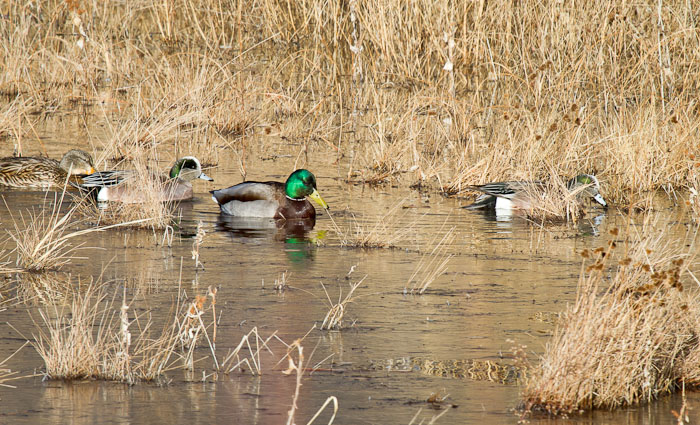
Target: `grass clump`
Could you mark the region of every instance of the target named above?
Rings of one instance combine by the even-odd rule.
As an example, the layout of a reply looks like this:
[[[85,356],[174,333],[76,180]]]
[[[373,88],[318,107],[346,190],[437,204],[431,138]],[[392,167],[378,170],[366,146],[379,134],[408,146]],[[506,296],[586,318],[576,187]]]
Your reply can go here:
[[[40,310],[41,321],[37,323],[38,333],[33,344],[45,364],[45,375],[51,379],[102,379],[130,383],[155,380],[171,368],[178,339],[175,326],[166,327],[159,336],[152,338],[150,330],[153,322],[149,319],[143,324],[140,317],[128,318],[130,306],[123,302],[116,313],[113,307],[114,300],[108,298],[106,293],[95,284],[82,287],[78,284],[70,295],[71,300]],[[131,327],[136,322],[139,331],[133,336]]]
[[[113,227],[137,225],[149,219],[140,219],[124,222],[120,222],[106,226],[70,231],[69,229],[79,223],[75,218],[75,213],[79,206],[73,206],[64,213],[61,211],[64,204],[65,191],[56,196],[49,210],[43,208],[38,212],[30,211],[26,215],[21,212],[17,221],[11,213],[14,229],[9,232],[9,237],[15,244],[15,249],[9,253],[16,253],[16,265],[25,271],[34,272],[42,272],[50,270],[57,270],[69,263],[75,258],[75,251],[80,248],[82,244],[75,245],[69,240],[94,232],[103,231]],[[0,272],[5,270],[5,264],[0,263]]]
[[[338,302],[334,303],[331,299],[326,289],[325,285],[322,284],[323,289],[328,301],[329,309],[320,328],[328,331],[333,329],[340,330],[343,326],[343,322],[348,304],[352,302],[357,298],[353,296],[354,291],[363,283],[367,276],[364,276],[361,280],[355,283],[350,283],[350,289],[343,299],[342,294],[342,287],[340,290],[338,296]]]
[[[72,217],[75,209],[70,209],[62,215],[60,210],[63,203],[63,196],[59,199],[55,199],[50,211],[43,208],[38,212],[19,213],[19,222],[12,217],[14,228],[9,234],[10,239],[15,242],[16,265],[28,271],[36,272],[51,269],[58,269],[69,262],[76,247],[69,243],[70,238],[82,232],[68,232],[69,227],[73,224]]]
[[[341,247],[369,248],[395,248],[399,246],[408,239],[415,226],[415,222],[405,223],[406,214],[399,214],[403,206],[403,200],[382,215],[377,216],[374,220],[359,220],[352,214],[352,228],[344,232],[332,221],[334,227],[340,238]]]
[[[552,340],[547,346],[541,362],[529,378],[523,394],[527,411],[540,410],[556,414],[563,414],[582,409],[609,409],[649,401],[661,395],[675,391],[687,374],[686,369],[700,370],[699,340],[700,328],[700,295],[684,289],[684,281],[690,274],[688,268],[694,258],[694,244],[686,251],[670,243],[660,232],[657,236],[630,236],[633,240],[626,244],[625,253],[618,257],[615,253],[618,244],[613,240],[605,247],[581,253],[584,258],[575,302],[562,315]],[[619,233],[615,228],[611,233],[615,236]]]

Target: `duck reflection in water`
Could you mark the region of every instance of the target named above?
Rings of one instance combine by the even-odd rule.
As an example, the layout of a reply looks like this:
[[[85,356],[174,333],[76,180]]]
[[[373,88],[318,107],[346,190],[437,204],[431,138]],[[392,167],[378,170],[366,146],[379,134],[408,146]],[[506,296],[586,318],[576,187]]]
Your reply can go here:
[[[309,231],[313,230],[315,223],[315,218],[305,219],[278,220],[266,218],[246,217],[236,217],[221,214],[218,218],[216,225],[216,231],[228,232],[233,238],[268,238],[272,237],[276,240],[283,241],[289,238],[304,239],[308,239],[307,235]]]
[[[318,193],[315,175],[307,170],[299,169],[290,174],[284,183],[272,181],[261,182],[251,181],[240,183],[231,187],[212,191],[212,199],[219,205],[221,214],[217,223],[217,230],[228,232],[233,238],[267,238],[273,235],[275,240],[285,241],[285,251],[293,263],[302,262],[312,257],[315,252],[315,244],[307,237],[307,233],[314,228],[316,217],[316,209],[306,198],[308,197],[327,210],[329,206]]]
[[[278,220],[263,218],[237,217],[220,215],[215,227],[217,231],[227,232],[232,239],[250,238],[255,239],[273,239],[284,243],[284,251],[291,264],[303,264],[315,257],[316,247],[315,238],[309,236],[309,232],[313,230],[315,222],[315,218],[307,219]]]

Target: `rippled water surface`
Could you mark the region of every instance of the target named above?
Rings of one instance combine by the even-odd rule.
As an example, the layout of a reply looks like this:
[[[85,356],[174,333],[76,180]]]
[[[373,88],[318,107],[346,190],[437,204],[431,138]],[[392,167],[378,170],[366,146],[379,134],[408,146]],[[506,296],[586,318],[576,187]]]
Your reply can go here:
[[[264,338],[274,333],[287,344],[306,335],[302,343],[307,365],[298,400],[297,423],[305,423],[329,396],[336,396],[340,404],[335,424],[408,423],[417,415],[416,423],[444,413],[436,423],[517,423],[520,386],[511,350],[514,345],[526,345],[531,361],[536,361],[553,330],[553,316],[573,300],[582,260],[576,251],[605,244],[609,228],[628,225],[627,219],[613,208],[606,213],[594,209],[578,226],[538,226],[521,219],[502,220],[458,208],[466,202],[390,187],[371,188],[344,183],[345,170],[328,162],[314,167],[321,193],[332,208],[333,218],[344,233],[351,234],[358,225],[367,230],[397,205],[401,205],[388,223],[390,231],[406,231],[394,248],[364,249],[345,247],[326,213],[319,215],[314,230],[299,233],[266,220],[233,220],[222,217],[206,192],[241,181],[237,169],[223,165],[207,171],[216,182],[195,182],[196,199],[180,204],[181,213],[170,246],[162,245],[163,232],[115,229],[75,238],[73,245],[82,245],[64,271],[70,272],[73,284],[99,281],[116,300],[115,312],[125,291],[134,314],[151,313],[157,323],[168,322],[178,295],[206,294],[207,287],[217,287],[217,357],[223,357],[254,327]],[[172,370],[163,382],[130,385],[101,382],[43,381],[40,375],[11,382],[17,388],[0,388],[0,423],[228,423],[271,424],[284,423],[294,395],[295,377],[283,375],[285,346],[273,340],[271,353],[263,354],[263,376],[242,372],[212,375],[213,363],[207,344],[201,344],[195,354],[195,371]],[[0,358],[4,358],[37,334],[38,311],[46,307],[41,298],[25,299],[34,276],[6,276],[1,293],[6,299],[24,295],[25,302],[8,303],[1,313]],[[598,412],[565,419],[531,419],[531,423],[672,423],[672,410],[681,407],[679,397],[667,397],[651,405],[615,412]],[[420,262],[450,228],[455,233],[445,253],[453,255],[444,274],[438,276],[423,295],[410,295],[405,289],[414,286],[410,279]],[[54,193],[8,191],[3,194],[8,208],[0,207],[2,232],[22,225],[18,212],[50,206]],[[350,283],[364,279],[347,308],[342,331],[318,330],[329,308],[327,294],[334,301],[348,292]],[[283,180],[294,165],[292,157],[260,162],[248,169],[248,179]],[[3,365],[22,375],[40,373],[45,364],[30,345]],[[200,220],[206,232],[199,256],[206,270],[196,271],[191,254],[193,239]],[[670,205],[665,215],[678,215],[678,225],[666,229],[684,238],[686,217]],[[689,394],[689,407],[700,404],[697,395]],[[287,286],[283,291],[273,287],[284,276]],[[427,399],[446,396],[444,403],[429,403]],[[317,423],[328,423],[328,409]],[[234,158],[222,158],[221,164],[233,163]]]

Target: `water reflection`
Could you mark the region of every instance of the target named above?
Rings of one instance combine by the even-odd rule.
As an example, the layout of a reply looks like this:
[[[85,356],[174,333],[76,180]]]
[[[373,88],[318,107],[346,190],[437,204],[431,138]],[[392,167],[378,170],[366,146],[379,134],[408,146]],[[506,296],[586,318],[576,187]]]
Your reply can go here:
[[[511,233],[514,229],[515,223],[523,224],[532,223],[538,224],[522,214],[514,214],[509,210],[484,209],[486,210],[472,210],[472,213],[482,216],[485,221],[495,223],[497,233]],[[607,214],[596,211],[597,215],[593,216],[587,215],[577,221],[576,226],[578,236],[600,236],[599,228]]]
[[[272,238],[279,241],[285,241],[289,239],[298,240],[307,238],[307,234],[312,230],[315,224],[315,219],[276,220],[269,218],[239,217],[220,215],[217,220],[215,227],[216,231],[226,232],[230,235],[232,239],[247,238]]]
[[[329,395],[340,396],[342,418],[337,423],[409,423],[420,408],[428,421],[434,412],[428,401],[433,393],[451,394],[447,402],[459,405],[436,423],[516,423],[519,414],[512,410],[519,404],[518,371],[508,355],[513,340],[531,348],[534,363],[556,325],[546,314],[556,315],[574,298],[581,261],[577,251],[601,245],[610,237],[607,229],[628,223],[629,218],[609,209],[606,215],[584,217],[577,225],[539,226],[521,217],[499,217],[495,213],[479,215],[459,210],[457,201],[445,199],[425,205],[418,199],[390,229],[410,228],[401,244],[409,249],[341,249],[337,233],[318,230],[332,226],[325,212],[314,231],[314,223],[220,216],[218,207],[201,193],[195,200],[179,203],[172,245],[161,245],[161,234],[146,230],[116,229],[73,239],[72,243],[88,246],[64,269],[75,278],[39,280],[30,275],[0,279],[0,296],[7,300],[30,300],[28,306],[4,303],[3,319],[28,337],[37,331],[27,310],[70,295],[79,275],[84,279],[101,276],[109,292],[121,297],[125,287],[135,312],[169,323],[174,300],[185,291],[189,297],[217,286],[218,352],[223,354],[240,342],[242,333],[254,326],[289,342],[302,336],[328,312],[327,297],[319,283],[344,286],[348,272],[356,266],[358,275],[370,275],[346,314],[356,324],[337,332],[312,331],[304,342],[309,370],[303,377],[298,423],[305,423]],[[0,422],[65,423],[68,416],[76,423],[279,423],[284,422],[295,391],[295,377],[282,375],[284,350],[275,349],[261,377],[235,373],[195,383],[211,373],[209,347],[198,347],[199,369],[189,376],[174,370],[168,373],[169,385],[43,382],[39,379],[16,381],[17,389],[0,393],[7,408]],[[339,180],[329,199],[339,206],[333,214],[341,229],[352,228],[352,210],[364,216],[363,226],[374,222],[401,199],[392,191],[349,189]],[[446,274],[437,277],[423,296],[402,296],[408,283],[430,240],[453,227],[458,236],[448,249],[453,256]],[[597,412],[574,417],[576,423],[667,423],[672,409],[678,410],[679,398],[674,396],[646,406],[612,412]],[[13,209],[25,210],[42,204],[46,194],[9,192],[4,195]],[[25,350],[7,365],[28,374],[44,364],[34,350]],[[5,326],[6,337],[0,340],[0,360],[6,357],[27,339]],[[207,231],[200,254],[206,269],[197,268],[190,256],[200,220]],[[282,293],[261,289],[261,281],[269,282],[286,273],[290,289]],[[12,218],[6,209],[0,209],[0,231],[12,229]],[[531,418],[531,423],[563,423],[553,419]],[[700,405],[700,396],[689,395],[690,406]]]

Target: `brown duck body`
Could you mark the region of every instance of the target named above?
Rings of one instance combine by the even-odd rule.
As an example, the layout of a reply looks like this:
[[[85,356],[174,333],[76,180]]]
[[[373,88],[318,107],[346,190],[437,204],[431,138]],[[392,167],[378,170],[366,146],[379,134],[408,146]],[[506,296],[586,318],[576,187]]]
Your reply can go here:
[[[69,176],[86,175],[94,172],[91,156],[86,152],[78,149],[74,149],[67,152],[63,157],[60,162],[49,158],[41,157],[12,157],[0,158],[0,185],[18,188],[62,188],[66,183]]]
[[[19,188],[23,187],[28,188],[41,188],[58,186],[62,186],[66,181],[68,176],[66,172],[60,168],[58,161],[49,158],[33,157],[10,157],[8,158],[0,158],[0,184],[5,186]]]
[[[7,158],[0,158],[0,185],[16,188],[62,188],[66,183],[68,179],[68,173],[59,166],[59,162],[50,158],[38,157],[11,157]]]
[[[284,183],[270,181],[268,182],[244,182],[228,188],[211,191],[214,201],[219,204],[222,212],[228,215],[242,217],[255,217],[281,219],[315,219],[316,213],[314,206],[305,198],[299,199],[292,199],[286,196]]]

